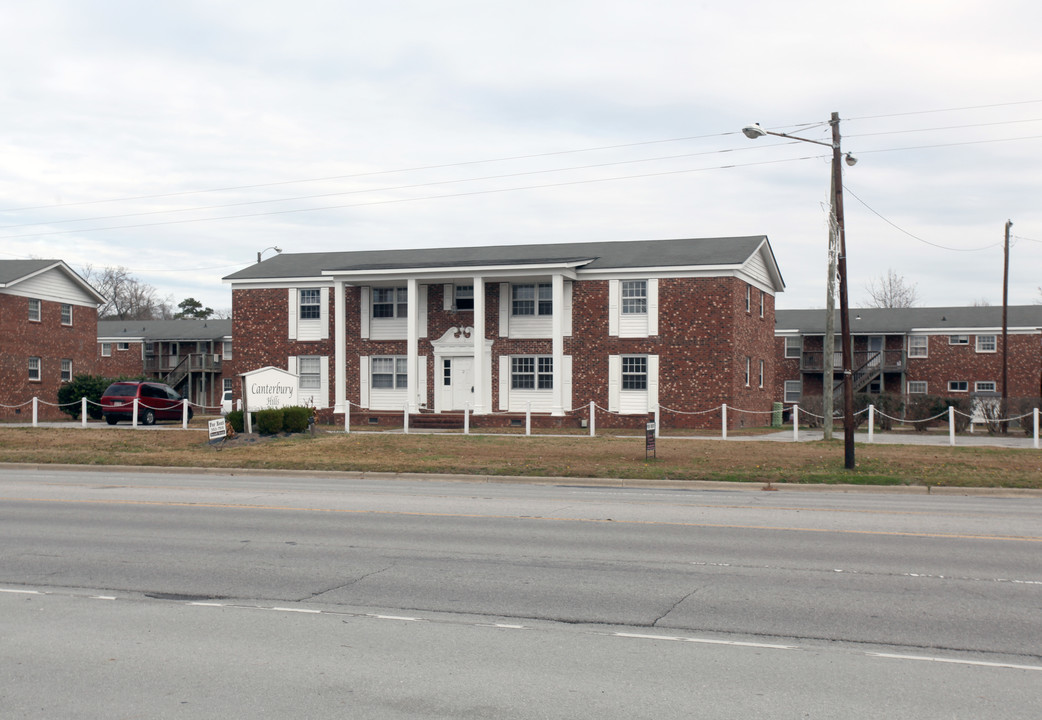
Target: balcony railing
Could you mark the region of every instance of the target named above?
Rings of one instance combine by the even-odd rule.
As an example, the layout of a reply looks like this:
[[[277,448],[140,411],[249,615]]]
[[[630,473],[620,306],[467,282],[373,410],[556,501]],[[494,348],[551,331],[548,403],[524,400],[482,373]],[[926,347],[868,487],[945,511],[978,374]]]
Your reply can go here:
[[[144,361],[144,368],[146,372],[161,373],[166,373],[184,364],[184,371],[202,371],[220,373],[222,368],[222,355],[218,353],[193,353],[185,355],[146,355]]]
[[[906,352],[902,350],[884,350],[886,351],[862,352],[853,352],[852,363],[854,369],[860,368],[867,365],[880,364],[882,372],[900,372],[905,370],[907,366]],[[808,372],[822,372],[824,352],[819,351],[804,351],[801,355],[801,371]],[[837,352],[834,356],[834,373],[842,373],[842,354]]]

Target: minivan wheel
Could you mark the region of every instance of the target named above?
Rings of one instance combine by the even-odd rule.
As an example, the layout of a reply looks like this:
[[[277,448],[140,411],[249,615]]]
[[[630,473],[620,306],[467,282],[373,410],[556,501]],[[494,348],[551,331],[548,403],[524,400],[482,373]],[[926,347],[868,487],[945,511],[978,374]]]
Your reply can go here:
[[[149,409],[144,412],[142,421],[144,425],[153,425],[155,422],[155,414],[153,410]]]
[[[112,415],[107,415],[105,416],[106,422],[110,425],[116,425],[118,421],[118,418]]]

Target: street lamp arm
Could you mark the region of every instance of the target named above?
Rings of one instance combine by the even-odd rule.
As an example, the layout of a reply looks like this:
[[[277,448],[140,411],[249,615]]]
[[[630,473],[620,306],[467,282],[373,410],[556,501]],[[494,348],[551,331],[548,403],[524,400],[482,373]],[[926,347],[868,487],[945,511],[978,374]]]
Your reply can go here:
[[[766,130],[757,123],[743,128],[742,131],[748,138],[753,139],[766,135],[770,135],[816,144],[831,148],[834,147],[832,143],[810,139],[782,133]]]

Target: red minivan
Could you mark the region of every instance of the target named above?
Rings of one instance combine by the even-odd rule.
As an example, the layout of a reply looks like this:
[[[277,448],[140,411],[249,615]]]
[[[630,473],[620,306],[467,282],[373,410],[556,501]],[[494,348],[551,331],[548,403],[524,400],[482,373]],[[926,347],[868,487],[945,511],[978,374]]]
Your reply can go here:
[[[122,420],[133,421],[133,400],[138,398],[138,422],[149,426],[157,420],[182,420],[184,398],[166,384],[155,382],[122,381],[111,384],[105,391],[101,399],[102,413],[108,424],[113,425]],[[189,405],[188,416],[190,420],[194,412]]]

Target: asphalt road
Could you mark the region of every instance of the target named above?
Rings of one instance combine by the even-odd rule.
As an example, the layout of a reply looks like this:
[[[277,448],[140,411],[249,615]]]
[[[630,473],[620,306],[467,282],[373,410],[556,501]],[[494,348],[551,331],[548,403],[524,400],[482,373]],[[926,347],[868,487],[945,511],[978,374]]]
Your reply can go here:
[[[0,470],[0,704],[18,717],[692,717],[1037,718],[1042,660],[1042,498],[834,492],[794,493],[741,489],[684,491],[212,475],[4,470]]]

